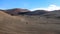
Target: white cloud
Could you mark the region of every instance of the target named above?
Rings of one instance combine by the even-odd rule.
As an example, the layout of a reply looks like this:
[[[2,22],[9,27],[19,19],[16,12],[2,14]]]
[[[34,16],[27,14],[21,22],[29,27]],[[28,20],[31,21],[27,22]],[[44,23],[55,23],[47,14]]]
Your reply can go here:
[[[50,5],[46,8],[35,8],[30,11],[39,10],[44,10],[51,11],[56,10],[60,10],[60,7],[55,5]]]

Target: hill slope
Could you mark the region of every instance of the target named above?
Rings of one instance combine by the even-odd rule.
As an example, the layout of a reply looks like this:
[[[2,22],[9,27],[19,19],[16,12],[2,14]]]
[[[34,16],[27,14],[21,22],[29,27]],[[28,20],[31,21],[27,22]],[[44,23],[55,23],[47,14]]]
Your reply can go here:
[[[12,16],[8,14],[1,11],[0,12],[0,34],[60,34],[60,25],[59,24],[55,24],[59,21],[60,24],[60,20],[52,18],[46,19],[48,18],[46,18],[42,16],[26,16],[28,15],[21,16],[23,15],[16,16]],[[48,20],[48,23],[47,21]]]

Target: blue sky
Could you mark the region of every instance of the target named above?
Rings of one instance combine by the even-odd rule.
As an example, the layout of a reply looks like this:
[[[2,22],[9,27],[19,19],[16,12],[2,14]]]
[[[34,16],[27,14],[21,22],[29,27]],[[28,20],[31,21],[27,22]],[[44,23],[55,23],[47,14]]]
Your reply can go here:
[[[50,5],[55,5],[60,6],[60,0],[0,0],[0,8],[4,9],[15,8],[24,8],[28,9],[41,8],[45,8],[49,6]]]

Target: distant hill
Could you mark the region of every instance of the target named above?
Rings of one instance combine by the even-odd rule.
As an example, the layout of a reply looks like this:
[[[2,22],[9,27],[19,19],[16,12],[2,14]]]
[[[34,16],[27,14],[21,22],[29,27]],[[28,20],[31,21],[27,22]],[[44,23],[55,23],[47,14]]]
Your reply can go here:
[[[43,10],[36,10],[28,13],[26,14],[28,15],[42,15],[50,12]]]
[[[5,12],[11,15],[20,15],[17,13],[24,12],[31,12],[27,9],[25,9],[15,8],[13,9],[9,9],[5,10]]]
[[[57,18],[55,17],[60,17],[60,10],[54,10],[56,11],[52,11],[43,15],[43,16],[50,17]]]
[[[54,16],[60,16],[60,10],[51,11],[39,10],[31,11],[27,9],[16,8],[12,9],[2,10],[0,8],[0,11],[2,11],[10,15],[14,15],[12,16],[16,15],[14,16],[23,15],[45,15],[43,16],[47,15],[51,17]]]
[[[8,9],[3,12],[5,12],[11,15],[41,15],[46,13],[50,13],[47,11],[43,10],[39,10],[31,11],[27,9],[23,9],[16,8],[12,9]]]

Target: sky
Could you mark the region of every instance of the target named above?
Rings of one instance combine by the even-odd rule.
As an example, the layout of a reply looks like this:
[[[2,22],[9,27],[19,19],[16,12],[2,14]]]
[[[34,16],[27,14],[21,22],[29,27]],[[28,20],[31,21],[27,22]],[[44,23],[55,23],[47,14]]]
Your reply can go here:
[[[56,10],[60,9],[60,0],[0,0],[0,9],[5,9],[18,8],[22,8],[32,10],[42,9],[41,10],[43,9],[44,10]]]

